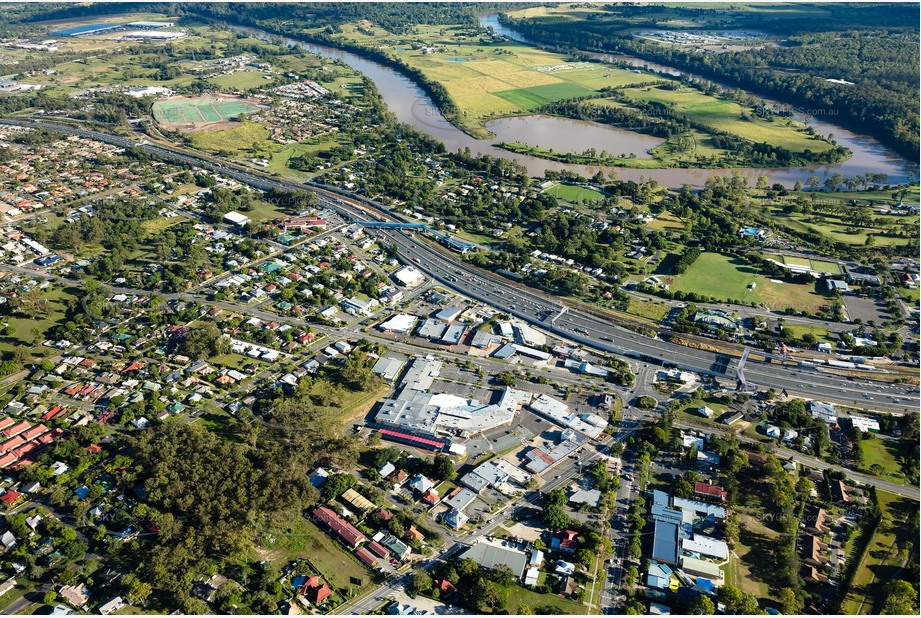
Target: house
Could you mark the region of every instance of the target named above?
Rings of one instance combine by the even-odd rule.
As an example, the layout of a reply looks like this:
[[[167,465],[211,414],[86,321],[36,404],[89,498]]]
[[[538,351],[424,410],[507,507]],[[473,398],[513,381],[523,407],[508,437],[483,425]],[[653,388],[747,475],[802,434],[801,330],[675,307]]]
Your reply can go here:
[[[13,548],[17,545],[17,541],[15,537],[11,531],[5,531],[0,537],[0,543],[8,550]]]
[[[709,407],[704,405],[697,408],[697,414],[705,418],[710,418],[714,416],[714,411]]]
[[[694,487],[695,496],[714,501],[721,502],[725,501],[727,494],[726,490],[720,486],[711,484],[712,483],[695,482]]]
[[[420,494],[425,494],[436,485],[435,483],[423,475],[418,473],[409,483],[410,488]]]
[[[103,615],[109,615],[118,611],[124,607],[125,603],[120,595],[115,597],[98,608],[99,613]]]
[[[469,518],[463,511],[453,508],[451,510],[446,512],[442,517],[445,524],[456,530],[460,530],[469,520]]]
[[[822,542],[817,536],[811,535],[802,535],[800,538],[800,554],[806,564],[816,567],[820,567],[824,565],[828,562],[828,558],[821,554],[828,549],[828,545]]]
[[[366,540],[366,537],[356,528],[344,520],[328,507],[322,506],[313,510],[314,516],[325,524],[342,542],[351,547],[354,548]]]
[[[305,591],[305,597],[315,606],[319,606],[332,595],[332,590],[324,583],[322,585],[310,588]]]
[[[557,560],[554,566],[554,573],[561,575],[572,575],[575,571],[575,564],[565,561],[561,560]]]
[[[83,582],[69,586],[63,586],[58,592],[61,597],[71,605],[78,608],[82,607],[88,603],[90,595],[90,589]]]
[[[851,502],[851,498],[848,494],[848,487],[842,480],[833,480],[830,485],[831,492],[833,500],[837,503],[847,503]]]
[[[577,541],[578,533],[575,531],[566,529],[568,530],[555,530],[551,539],[551,549],[553,549],[569,553],[575,552],[577,545]]]
[[[658,563],[654,561],[650,563],[647,575],[646,585],[651,588],[662,590],[666,590],[670,588],[672,573],[672,569],[667,565]]]

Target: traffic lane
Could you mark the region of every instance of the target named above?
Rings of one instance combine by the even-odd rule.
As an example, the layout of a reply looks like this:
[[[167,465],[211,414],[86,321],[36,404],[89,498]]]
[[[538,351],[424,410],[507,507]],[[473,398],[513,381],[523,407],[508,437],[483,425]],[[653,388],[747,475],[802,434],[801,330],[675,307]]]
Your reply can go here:
[[[277,189],[302,188],[297,184],[272,180],[217,163],[212,163],[198,156],[194,157],[153,145],[141,145],[140,148],[156,155],[182,161],[195,166],[212,169],[262,189]],[[125,138],[89,130],[64,127],[37,122],[30,123],[14,120],[11,124],[47,126],[49,128],[77,134],[104,142],[117,143],[124,146],[138,146]],[[367,213],[356,207],[348,208],[342,200],[336,198],[335,205],[327,198],[326,202],[335,210],[341,209],[349,216],[357,220],[367,220]],[[530,298],[535,306],[545,306],[546,300],[533,294],[523,293],[503,282],[496,284],[517,298]],[[724,371],[714,371],[714,365],[704,368],[691,364],[687,361],[679,361],[676,357],[676,364],[685,369],[718,376]],[[338,189],[307,182],[303,184],[327,191],[337,192],[346,195],[352,199],[359,199],[370,203],[379,210],[387,212],[382,206],[371,200],[347,194]],[[606,346],[593,340],[586,340],[574,334],[571,338],[591,346],[620,354],[628,353],[632,351]],[[575,319],[588,320],[598,332],[610,332],[610,325],[596,325],[596,320],[580,316]],[[679,345],[677,355],[689,358],[694,357],[694,352]],[[650,346],[648,351],[640,352],[659,358],[658,354],[663,346]],[[426,247],[427,252],[444,261],[444,257]],[[634,347],[639,346],[645,348],[649,345],[637,339]],[[774,374],[767,379],[765,386],[773,386]],[[468,272],[474,272],[469,268],[461,264],[462,269]],[[529,321],[532,316],[517,315]],[[392,238],[403,237],[401,232],[399,236],[391,235]],[[840,386],[832,384],[829,388]],[[829,393],[826,397],[831,397],[833,393]]]

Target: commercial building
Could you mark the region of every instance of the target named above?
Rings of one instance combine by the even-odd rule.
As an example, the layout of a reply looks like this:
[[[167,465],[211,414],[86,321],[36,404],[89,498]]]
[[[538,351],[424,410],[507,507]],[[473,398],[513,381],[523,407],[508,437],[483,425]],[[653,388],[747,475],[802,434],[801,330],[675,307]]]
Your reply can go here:
[[[333,511],[329,508],[325,506],[317,507],[313,512],[314,516],[321,521],[343,542],[347,545],[354,548],[366,540],[366,538],[363,533],[340,517]]]
[[[115,31],[124,27],[122,24],[91,24],[89,25],[77,26],[50,32],[50,36],[65,37],[72,37],[87,36],[105,33]]]
[[[426,281],[424,276],[416,267],[409,265],[401,268],[394,272],[391,276],[398,284],[408,288],[413,288]]]
[[[227,212],[223,217],[223,219],[228,222],[239,227],[243,227],[247,226],[251,222],[250,218],[240,213],[235,211]]]
[[[404,314],[396,314],[378,326],[380,331],[402,334],[406,334],[410,333],[418,320],[415,316]]]
[[[429,318],[422,322],[417,331],[417,336],[433,340],[440,340],[447,329],[447,325],[443,322],[437,319]]]
[[[470,558],[483,568],[495,568],[501,565],[509,567],[517,579],[522,578],[527,564],[527,554],[506,541],[481,539],[460,556],[464,559]]]
[[[384,380],[388,382],[393,382],[400,374],[406,362],[406,358],[389,355],[380,358],[375,364],[372,369],[373,374],[380,376]]]
[[[563,427],[570,428],[593,439],[598,438],[607,426],[607,422],[593,414],[586,414],[580,417],[570,411],[568,405],[563,402],[544,394],[539,394],[531,400],[529,406],[532,411]]]
[[[685,552],[722,560],[728,559],[729,552],[728,545],[724,541],[699,534],[694,534],[692,538],[683,539],[681,543],[682,548]]]

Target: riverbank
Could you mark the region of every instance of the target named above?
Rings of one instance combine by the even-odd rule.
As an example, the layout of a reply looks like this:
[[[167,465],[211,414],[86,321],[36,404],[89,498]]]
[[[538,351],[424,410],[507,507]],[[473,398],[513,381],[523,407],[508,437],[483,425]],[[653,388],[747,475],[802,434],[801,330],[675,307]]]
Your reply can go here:
[[[441,113],[438,105],[421,86],[402,72],[360,54],[335,47],[292,38],[278,31],[271,33],[254,27],[230,26],[235,30],[266,38],[283,37],[286,44],[300,47],[324,57],[341,60],[373,81],[388,107],[400,120],[421,130],[442,142],[449,151],[468,150],[474,155],[483,154],[512,160],[524,167],[531,176],[542,177],[548,172],[569,171],[588,178],[598,173],[617,173],[621,179],[639,182],[645,177],[654,179],[663,186],[678,187],[686,184],[701,188],[711,176],[727,176],[731,170],[707,168],[632,169],[628,167],[568,164],[510,152],[495,145],[500,142],[521,141],[516,137],[497,136],[494,140],[478,140],[460,130]],[[854,152],[854,157],[843,163],[782,168],[738,168],[731,171],[741,173],[752,185],[761,176],[767,176],[771,184],[778,183],[791,189],[796,182],[805,183],[813,174],[823,180],[837,173],[852,177],[870,171],[887,175],[890,183],[905,183],[913,166],[870,138],[856,135],[828,123],[816,121],[809,124],[822,134],[834,132],[836,142]],[[586,143],[580,150],[593,146]]]

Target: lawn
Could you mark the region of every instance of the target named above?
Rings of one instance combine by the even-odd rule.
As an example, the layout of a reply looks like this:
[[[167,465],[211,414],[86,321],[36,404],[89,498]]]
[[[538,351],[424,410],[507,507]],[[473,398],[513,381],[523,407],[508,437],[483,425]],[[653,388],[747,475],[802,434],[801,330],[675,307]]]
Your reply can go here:
[[[293,515],[289,518],[278,517],[279,521],[270,521],[256,524],[264,550],[268,553],[268,558],[277,568],[297,559],[307,559],[318,572],[337,589],[343,590],[356,587],[351,578],[361,580],[365,586],[371,582],[372,578],[367,569],[336,541],[310,521],[302,516]]]
[[[756,518],[748,514],[741,514],[739,541],[734,551],[738,559],[732,559],[727,570],[727,582],[736,585],[745,593],[754,595],[760,601],[771,602],[770,587],[767,582],[770,578],[770,573],[766,566],[771,560],[771,547],[776,543],[781,534],[769,528]]]
[[[816,293],[814,285],[786,283],[772,280],[758,273],[755,268],[738,258],[733,258],[714,253],[704,253],[682,274],[666,278],[666,283],[671,279],[670,289],[674,291],[691,292],[710,296],[718,300],[745,303],[752,302],[765,305],[773,310],[782,309],[791,306],[800,310],[817,311],[830,303],[823,295]],[[748,289],[751,283],[755,284],[754,289]]]
[[[878,613],[880,603],[885,595],[885,585],[900,573],[904,577],[911,577],[901,568],[907,559],[900,556],[896,548],[917,542],[917,536],[909,522],[911,517],[917,517],[917,504],[907,499],[882,491],[876,491],[882,515],[881,522],[871,540],[863,561],[859,566],[847,596],[842,606],[842,613],[851,615]]]
[[[878,477],[895,482],[908,483],[897,458],[899,454],[896,442],[879,438],[871,435],[870,439],[859,440],[860,469],[865,472],[870,473],[870,468],[875,464],[881,466],[882,470]]]
[[[57,349],[41,347],[41,343],[47,336],[48,330],[57,325],[63,323],[68,309],[68,303],[76,301],[76,297],[60,288],[52,286],[51,291],[42,292],[38,302],[42,305],[41,309],[32,310],[29,317],[16,316],[16,317],[5,316],[0,324],[5,328],[10,325],[15,331],[12,335],[0,335],[0,353],[11,352],[16,346],[26,346],[32,348],[32,354],[39,356],[54,355],[58,353]],[[37,334],[40,339],[37,346],[32,346],[36,336],[33,332]]]
[[[581,204],[589,202],[601,202],[605,197],[604,193],[591,188],[584,187],[579,185],[563,184],[554,184],[543,192],[554,196],[560,200],[573,204]]]
[[[632,296],[629,300],[626,312],[637,316],[644,317],[657,322],[665,318],[669,311],[669,305],[663,302],[653,301],[645,301]]]
[[[683,230],[685,226],[684,222],[678,217],[668,211],[664,211],[648,223],[646,227],[650,230],[665,232],[672,230]]]
[[[223,88],[244,90],[261,86],[272,84],[273,80],[270,76],[260,71],[250,70],[237,71],[209,79],[207,81]]]
[[[532,613],[538,609],[547,608],[554,614],[588,614],[588,609],[584,604],[568,600],[556,594],[541,594],[524,588],[514,583],[509,589],[507,607],[508,613],[512,615],[521,614],[519,610],[523,605],[530,609]]]
[[[815,337],[817,341],[823,341],[835,345],[840,341],[837,336],[822,327],[784,322],[783,327],[784,331],[790,333],[794,338],[801,339],[807,334],[811,334]]]

